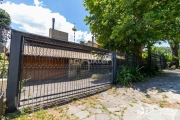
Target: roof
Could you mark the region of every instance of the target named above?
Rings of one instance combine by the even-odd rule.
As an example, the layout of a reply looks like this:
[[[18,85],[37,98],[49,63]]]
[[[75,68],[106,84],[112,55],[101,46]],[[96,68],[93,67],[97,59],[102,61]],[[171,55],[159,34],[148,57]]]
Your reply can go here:
[[[23,36],[24,41],[26,41],[23,46],[23,55],[30,56],[37,56],[60,57],[70,58],[89,59],[96,59],[101,58],[94,54],[91,54],[91,51],[97,51],[107,55],[104,59],[109,60],[111,60],[112,57],[111,56],[113,51],[105,50],[107,49],[97,48],[93,47],[67,41],[57,39],[35,34],[19,31],[12,29],[11,31],[13,36],[14,35],[16,34],[21,36],[22,38]],[[10,52],[10,49],[8,49],[8,51],[6,53],[8,56]],[[43,43],[41,44],[42,46],[40,47],[36,47],[39,46],[39,43]],[[17,39],[13,39],[10,41],[14,41]]]
[[[54,57],[69,58],[84,59],[99,59],[102,57],[98,57],[97,54],[89,53],[78,52],[65,50],[58,49],[48,48],[43,47],[29,46],[25,45],[27,46],[24,46],[23,53],[23,55],[28,56],[35,56],[50,57]],[[111,60],[111,54],[109,54],[107,55],[102,59],[109,61]],[[7,53],[10,53],[10,51],[9,49]]]
[[[94,44],[99,45],[101,44],[99,44],[95,41],[94,40]],[[87,43],[92,43],[92,41],[87,41]]]
[[[101,57],[98,57],[97,54],[89,53],[87,53],[72,51],[57,49],[48,48],[42,47],[33,46],[29,46],[25,45],[23,51],[23,55],[28,56],[33,56],[50,57],[56,57],[67,58],[84,59],[101,59]],[[103,60],[111,61],[111,53],[107,54],[103,57]],[[116,55],[116,58],[119,59],[125,59],[125,56],[123,55]],[[10,50],[8,47],[7,55],[9,55],[10,51]]]

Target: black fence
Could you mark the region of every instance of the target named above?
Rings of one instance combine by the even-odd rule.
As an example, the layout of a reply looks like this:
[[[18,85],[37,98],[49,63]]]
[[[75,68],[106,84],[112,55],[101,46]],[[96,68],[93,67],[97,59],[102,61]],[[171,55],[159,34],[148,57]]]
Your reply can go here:
[[[7,111],[9,112],[13,111],[18,108],[28,107],[30,108],[37,109],[49,106],[53,104],[57,104],[73,100],[74,99],[87,96],[107,89],[110,87],[113,82],[114,74],[114,69],[113,67],[115,54],[112,52],[107,50],[91,47],[70,42],[61,40],[53,39],[46,37],[12,30],[11,47],[7,54],[9,58],[9,72],[7,90]]]
[[[123,66],[132,66],[136,67],[140,65],[144,65],[148,64],[149,60],[151,63],[150,63],[153,67],[153,65],[157,65],[160,69],[165,69],[166,67],[166,65],[164,64],[166,64],[164,59],[163,56],[156,54],[153,53],[149,56],[151,56],[150,58],[152,59],[148,60],[148,58],[143,59],[140,57],[126,54],[122,53],[116,53],[116,68],[118,69],[122,69]]]
[[[127,54],[123,53],[116,53],[116,69],[122,69],[123,66],[134,66],[135,67],[141,64],[142,64],[142,59],[139,57]]]
[[[151,57],[151,64],[153,65],[157,65],[160,69],[164,67],[163,66],[161,62],[162,57],[160,55],[156,54],[153,54],[152,52]]]
[[[3,71],[5,77],[0,78],[7,82],[1,82],[0,86],[4,86],[2,91],[6,91],[7,105],[7,112],[12,112],[18,109],[24,108],[24,107],[32,109],[39,109],[45,107],[51,106],[55,104],[65,103],[75,99],[88,96],[95,93],[103,91],[107,89],[113,84],[115,77],[116,69],[120,69],[124,66],[137,66],[141,61],[136,57],[129,55],[118,53],[103,49],[92,47],[70,42],[37,35],[18,31],[12,29],[11,42],[11,47],[3,53],[5,60],[7,64],[6,67],[3,67]],[[154,63],[159,65],[160,61],[160,57],[152,54],[152,60]],[[8,81],[7,78],[7,69],[8,71]],[[9,69],[7,67],[9,61]],[[7,85],[7,91],[6,88],[6,83]]]

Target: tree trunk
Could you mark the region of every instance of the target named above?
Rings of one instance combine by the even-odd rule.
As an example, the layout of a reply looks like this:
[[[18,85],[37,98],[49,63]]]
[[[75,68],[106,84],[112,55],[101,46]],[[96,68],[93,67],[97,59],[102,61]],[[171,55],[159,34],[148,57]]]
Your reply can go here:
[[[147,46],[148,50],[148,60],[147,63],[148,61],[148,66],[151,66],[151,47],[149,43],[148,44],[148,48]]]
[[[171,42],[170,45],[172,52],[172,60],[169,67],[172,67],[170,66],[175,65],[175,68],[178,68],[179,66],[178,52],[179,47],[179,43],[177,42],[178,43],[174,43],[173,46]]]
[[[141,64],[142,62],[142,46],[140,45],[134,45],[135,47],[134,46],[134,51],[131,52],[133,52],[134,60],[133,59],[134,63],[132,63],[136,66]]]

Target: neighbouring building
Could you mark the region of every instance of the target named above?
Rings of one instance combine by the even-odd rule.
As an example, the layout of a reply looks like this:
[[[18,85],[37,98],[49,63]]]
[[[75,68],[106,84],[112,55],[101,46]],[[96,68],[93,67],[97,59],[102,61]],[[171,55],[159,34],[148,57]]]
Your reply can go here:
[[[68,33],[61,31],[50,28],[49,31],[49,37],[52,38],[63,40],[68,41]]]
[[[81,71],[82,74],[83,72],[91,70],[90,66],[94,65],[99,64],[100,60],[99,56],[96,55],[91,53],[80,53],[78,52],[65,50],[57,49],[43,47],[31,46],[25,45],[22,53],[23,57],[22,62],[23,60],[22,73],[22,79],[29,79],[30,81],[35,80],[49,80],[69,78],[69,79],[73,78],[78,75]],[[104,63],[104,65],[107,64],[111,61],[111,57],[106,57],[102,59]],[[7,54],[9,56],[10,51],[8,51]]]
[[[98,48],[100,48],[100,45],[97,43],[95,41],[93,45],[92,41],[88,41],[85,43],[84,41],[80,41],[80,44],[84,45],[91,46]]]
[[[69,79],[73,78],[77,76],[77,74],[91,70],[90,66],[98,64],[102,64],[98,62],[100,59],[103,60],[104,64],[111,64],[108,62],[111,62],[111,56],[107,57],[108,55],[103,58],[101,58],[93,53],[86,53],[59,49],[48,47],[38,46],[34,46],[28,43],[23,46],[22,61],[23,65],[22,66],[21,79],[29,79],[30,81],[39,80],[43,80],[62,79],[69,78]],[[49,37],[52,38],[68,41],[68,33],[67,33],[49,28]],[[92,42],[88,41],[85,45],[92,46]],[[101,47],[96,43],[94,43],[94,47]],[[9,56],[10,50],[9,48],[6,55]],[[44,44],[45,46],[49,46],[48,44],[46,45]]]

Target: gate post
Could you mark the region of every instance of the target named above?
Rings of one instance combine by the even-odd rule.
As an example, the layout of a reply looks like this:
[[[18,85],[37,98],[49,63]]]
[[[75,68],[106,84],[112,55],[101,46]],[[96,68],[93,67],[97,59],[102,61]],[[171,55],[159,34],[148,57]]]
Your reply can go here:
[[[115,84],[116,78],[116,52],[112,52],[112,70],[113,68],[112,72],[113,70],[112,76],[113,80],[113,84]]]
[[[20,76],[21,64],[22,45],[22,41],[21,34],[14,30],[12,30],[11,33],[11,42],[10,47],[9,64],[8,76],[7,85],[7,89],[6,93],[7,103],[6,113],[8,113],[13,112],[17,110],[18,99],[19,85]]]

